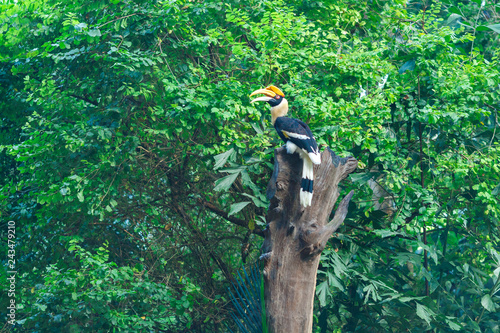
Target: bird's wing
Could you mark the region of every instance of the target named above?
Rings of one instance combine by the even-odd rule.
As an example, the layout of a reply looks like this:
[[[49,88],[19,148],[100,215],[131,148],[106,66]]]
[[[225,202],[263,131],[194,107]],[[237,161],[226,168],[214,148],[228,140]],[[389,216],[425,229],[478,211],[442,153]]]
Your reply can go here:
[[[311,131],[307,125],[307,124],[300,120],[286,117],[278,117],[275,123],[275,127],[281,138],[285,137],[284,141],[290,141],[296,145],[305,152],[308,153],[319,154],[319,150],[316,142]]]

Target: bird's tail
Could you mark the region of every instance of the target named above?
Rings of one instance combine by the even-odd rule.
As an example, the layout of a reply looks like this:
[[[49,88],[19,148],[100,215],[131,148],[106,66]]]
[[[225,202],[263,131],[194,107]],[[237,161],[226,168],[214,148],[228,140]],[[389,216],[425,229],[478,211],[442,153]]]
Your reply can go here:
[[[305,207],[311,206],[312,199],[313,193],[313,186],[314,176],[313,167],[313,163],[311,159],[307,158],[303,158],[303,169],[301,185],[300,196],[300,201],[302,206]]]

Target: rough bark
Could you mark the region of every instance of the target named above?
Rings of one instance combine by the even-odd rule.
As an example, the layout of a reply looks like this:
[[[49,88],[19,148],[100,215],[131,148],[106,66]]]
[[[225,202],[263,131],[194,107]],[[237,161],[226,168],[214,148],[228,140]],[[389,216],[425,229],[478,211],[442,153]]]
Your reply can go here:
[[[348,204],[353,195],[352,191],[341,201],[332,220],[328,221],[339,195],[338,183],[358,167],[356,158],[339,158],[328,148],[321,155],[322,163],[314,169],[314,193],[311,207],[301,208],[299,196],[302,171],[302,162],[297,154],[288,155],[283,147],[275,150],[275,162],[273,175],[268,186],[268,197],[272,198],[267,217],[267,224],[261,257],[264,261],[265,303],[268,329],[274,333],[306,333],[312,331],[313,303],[315,293],[316,277],[321,252],[332,234],[342,223],[347,213]]]

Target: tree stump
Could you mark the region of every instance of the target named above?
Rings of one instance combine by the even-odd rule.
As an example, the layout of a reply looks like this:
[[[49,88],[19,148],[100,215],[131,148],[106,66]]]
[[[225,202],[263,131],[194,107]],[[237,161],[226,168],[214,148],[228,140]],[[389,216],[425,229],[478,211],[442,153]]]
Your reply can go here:
[[[356,169],[357,161],[354,157],[340,158],[328,148],[322,153],[320,165],[314,167],[314,190],[312,206],[305,208],[301,206],[299,197],[303,163],[297,154],[287,154],[285,148],[275,149],[275,162],[273,175],[268,186],[267,195],[272,199],[266,219],[267,223],[261,258],[264,262],[264,281],[266,314],[269,331],[275,333],[306,333],[312,331],[313,303],[315,292],[317,270],[321,253],[331,235],[341,224],[345,218],[349,202],[353,194],[352,190],[341,202],[332,220],[328,221],[339,195],[338,183]]]

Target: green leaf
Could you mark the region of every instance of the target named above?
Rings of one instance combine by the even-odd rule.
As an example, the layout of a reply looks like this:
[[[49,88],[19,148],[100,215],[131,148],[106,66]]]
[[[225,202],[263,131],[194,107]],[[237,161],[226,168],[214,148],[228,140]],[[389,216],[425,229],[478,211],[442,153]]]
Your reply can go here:
[[[92,29],[88,31],[87,34],[92,37],[97,37],[101,36],[101,33],[99,29]]]
[[[376,302],[380,300],[380,296],[378,295],[376,286],[374,284],[370,284],[363,288],[364,293],[365,291],[365,295],[364,304],[365,304],[368,302],[370,297]]]
[[[237,166],[239,167],[227,168],[219,170],[219,172],[234,173],[239,173],[245,170],[246,168],[246,166]]]
[[[252,128],[256,131],[257,134],[263,134],[263,131],[257,124],[251,123]]]
[[[474,28],[470,25],[466,24],[462,22],[459,22],[460,24],[471,29],[472,29]]]
[[[215,186],[214,190],[217,191],[227,191],[235,181],[239,174],[239,172],[236,172],[215,181]]]
[[[352,182],[357,183],[357,182],[361,183],[365,183],[369,181],[370,179],[378,177],[381,173],[379,172],[369,172],[365,173],[361,173],[351,174],[350,177]]]
[[[452,7],[449,7],[448,11],[451,13],[458,14],[458,15],[462,15],[460,10],[456,7],[454,6],[450,6]]]
[[[227,161],[231,156],[234,152],[234,148],[231,148],[231,149],[225,152],[214,156],[215,161],[214,170],[216,170],[223,167]]]
[[[78,23],[78,24],[74,26],[75,30],[80,31],[87,27],[87,24],[85,23]]]
[[[253,157],[247,158],[245,160],[246,164],[261,163],[263,160],[260,158],[255,157],[251,156]]]
[[[381,237],[382,238],[390,237],[393,236],[398,235],[402,235],[402,233],[400,232],[393,231],[385,229],[377,229],[373,231],[376,235]]]
[[[247,201],[243,202],[241,202],[233,204],[232,204],[230,208],[230,213],[229,211],[228,216],[234,215],[235,214],[239,212],[251,202]]]
[[[326,299],[330,294],[329,286],[327,281],[322,281],[316,288],[316,294],[320,303],[321,306],[325,306],[326,304]]]
[[[462,16],[460,14],[452,13],[448,18],[445,24],[448,25],[452,25],[452,26],[456,25],[458,20],[462,19]]]
[[[485,27],[490,29],[496,32],[496,33],[500,33],[500,24],[493,24],[495,25],[491,25],[485,26]]]
[[[242,195],[252,199],[253,203],[258,207],[267,208],[268,206],[268,202],[260,199],[255,196],[246,193],[242,193]]]
[[[270,40],[269,40],[265,42],[265,48],[269,50],[273,49],[274,47],[274,42]]]
[[[481,303],[484,308],[490,312],[494,312],[495,310],[495,305],[490,295],[488,294],[486,295],[484,295],[481,300]]]
[[[425,306],[421,305],[422,304],[417,303],[417,307],[416,314],[422,319],[426,321],[429,326],[431,321],[431,316],[435,315],[433,314],[435,313]]]
[[[447,317],[445,321],[452,330],[457,331],[461,330],[462,328],[462,326],[453,320],[456,320],[456,318],[452,317]]]
[[[84,198],[83,191],[79,191],[81,192],[78,192],[77,197],[80,202],[83,202],[84,200]]]
[[[345,290],[345,289],[341,282],[336,276],[329,272],[327,272],[328,280],[329,285],[330,285],[333,287],[337,288],[342,292],[346,291]]]
[[[415,59],[411,59],[401,66],[401,67],[398,71],[399,74],[403,74],[406,70],[412,71],[415,69],[416,65]]]
[[[402,297],[397,300],[402,301],[400,302],[405,303],[411,301],[420,300],[424,297]]]
[[[476,31],[487,31],[490,29],[486,26],[480,25],[482,26],[477,26],[476,29]]]
[[[492,190],[492,194],[495,195],[495,196],[500,194],[500,183]]]

